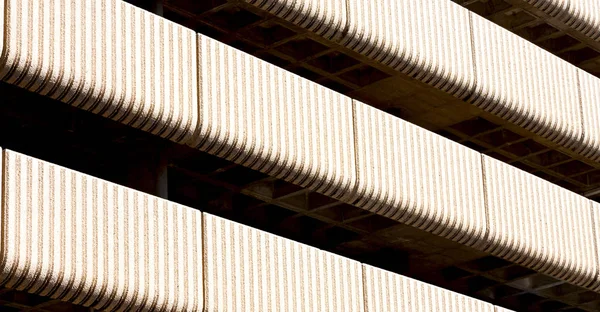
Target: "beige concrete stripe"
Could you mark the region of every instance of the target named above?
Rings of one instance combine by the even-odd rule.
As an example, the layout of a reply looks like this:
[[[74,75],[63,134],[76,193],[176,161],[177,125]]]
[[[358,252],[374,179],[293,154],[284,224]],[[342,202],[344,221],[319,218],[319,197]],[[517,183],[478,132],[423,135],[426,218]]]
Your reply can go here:
[[[347,25],[347,10],[345,1],[335,0],[293,0],[289,1],[273,0],[243,0],[277,16],[324,37],[331,40],[339,40],[343,34]]]
[[[224,219],[204,213],[205,235],[205,262],[206,290],[205,294],[206,310],[211,311],[364,311],[361,269],[360,263],[264,232]]]
[[[550,15],[559,19],[567,25],[589,37],[597,41],[600,41],[600,2],[596,0],[523,0]]]
[[[355,182],[354,142],[351,99],[207,37],[199,35],[200,65],[200,125],[191,146],[274,176],[337,198],[349,195]]]
[[[597,265],[600,267],[600,246],[598,245],[600,242],[600,203],[595,202],[590,200],[590,202],[592,209],[592,215],[594,228],[595,240],[591,241],[595,246],[596,257],[597,261]],[[595,291],[600,292],[600,269],[598,271],[599,276],[597,276],[595,284],[592,285],[592,287]]]
[[[483,192],[482,167],[480,154],[463,146],[365,104],[355,101],[356,132],[361,135],[357,138],[357,147],[358,185],[352,201],[358,206],[384,216],[472,246],[477,246],[482,243],[486,230],[486,219]]]
[[[387,66],[402,72],[462,99],[468,100],[477,106],[506,120],[567,148],[574,149],[591,142],[583,138],[585,119],[594,117],[583,116],[578,102],[577,69],[572,65],[556,57],[527,41],[447,0],[422,1],[404,0],[346,0],[348,15],[343,36],[332,40]],[[600,25],[592,27],[600,13],[600,2],[596,0],[574,0],[570,1],[548,0],[522,0],[528,1],[552,14],[557,14],[574,27],[590,35],[600,37]],[[251,3],[270,12],[285,12],[286,17],[304,16],[302,12],[324,12],[318,20],[324,23],[343,20],[335,17],[333,5],[317,0],[307,1],[247,0]],[[288,17],[287,20],[302,26],[300,22]],[[340,29],[332,24],[327,27],[333,31]],[[593,145],[585,149],[600,149],[600,145]],[[590,92],[582,88],[581,93]]]
[[[5,165],[2,216],[2,247],[0,285],[103,310],[128,310],[185,311],[200,310],[203,304],[202,261],[202,225],[200,212],[123,187],[7,150],[4,154]]]
[[[341,40],[341,44],[353,50],[385,65],[402,72],[461,98],[465,97],[472,89],[474,83],[470,32],[468,11],[456,4],[445,0],[425,1],[403,0],[348,0],[348,31]]]
[[[4,1],[0,1],[0,65],[1,67],[4,58],[3,55],[4,51],[5,31],[5,20],[4,22],[5,16],[5,5]]]
[[[580,286],[587,286],[598,279],[598,257],[595,246],[594,225],[598,223],[592,217],[592,211],[589,200],[556,185],[489,157],[484,156],[485,182],[488,202],[490,247],[488,251],[497,256]]]
[[[365,304],[367,312],[382,312],[386,311],[393,312],[397,311],[412,312],[424,312],[428,311],[449,312],[461,312],[465,311],[476,312],[493,312],[495,307],[488,303],[456,293],[396,274],[363,264],[365,295]]]
[[[6,22],[5,41],[7,52],[1,61],[0,78],[5,81],[152,133],[179,142],[187,140],[197,124],[197,108],[196,41],[194,32],[118,0],[85,0],[81,1],[59,0],[6,0]]]
[[[587,72],[580,70],[578,72],[581,91],[581,103],[584,116],[583,132],[584,138],[583,143],[577,151],[586,157],[600,162],[600,79],[587,73]]]
[[[580,145],[583,134],[579,93],[579,87],[577,83],[577,68],[523,39],[477,15],[472,13],[475,52],[476,74],[476,89],[471,98],[475,105],[498,116],[566,147],[574,147]]]

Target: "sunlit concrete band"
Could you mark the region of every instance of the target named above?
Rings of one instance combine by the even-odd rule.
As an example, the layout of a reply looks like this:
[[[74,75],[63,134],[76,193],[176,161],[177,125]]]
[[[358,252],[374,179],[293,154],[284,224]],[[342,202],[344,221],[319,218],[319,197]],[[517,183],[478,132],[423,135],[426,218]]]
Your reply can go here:
[[[581,128],[590,124],[589,120],[598,120],[599,116],[585,107],[584,99],[597,90],[580,87],[577,82],[577,68],[531,43],[454,3],[446,0],[418,2],[407,0],[390,1],[346,0],[348,17],[344,27],[337,26],[343,19],[333,17],[339,12],[332,2],[307,1],[300,7],[286,5],[287,0],[247,1],[268,12],[273,12],[273,7],[285,6],[291,11],[283,19],[302,27],[305,23],[322,25],[333,20],[330,29],[345,30],[342,35],[324,38],[349,49],[392,69],[403,73],[464,100],[517,126],[536,134],[561,146],[598,161],[597,157],[586,151],[600,149],[596,128]],[[556,1],[552,0],[523,0],[564,19],[574,27],[592,36],[600,36],[600,2],[593,0]],[[317,11],[321,14],[310,15],[300,23],[291,17],[306,11]],[[600,81],[597,77],[591,77],[595,81]]]
[[[490,304],[370,266],[218,217],[154,197],[12,151],[5,151],[0,159],[4,159],[1,182],[3,187],[0,228],[3,237],[0,247],[0,285],[107,311],[358,311],[425,311],[464,311],[483,312],[494,311],[495,307]]]
[[[545,12],[549,15],[555,17],[570,27],[595,40],[600,42],[600,2],[595,0],[522,0]]]
[[[0,80],[7,82],[169,139],[180,142],[188,139],[197,123],[196,42],[194,32],[119,0],[85,0],[81,1],[59,0],[38,1],[34,0],[1,0],[6,10],[2,10],[6,25],[4,33],[4,50],[0,59]]]
[[[21,290],[102,310],[119,310],[196,311],[201,309],[203,302],[202,257],[202,216],[200,212],[186,207],[11,151],[4,151],[3,156],[3,188],[1,213],[0,284],[5,287]]]
[[[589,217],[588,200],[560,188],[560,197],[551,209],[539,211],[535,198],[524,198],[522,203],[499,206],[484,196],[493,185],[483,181],[500,181],[508,176],[531,181],[535,190],[556,190],[549,182],[535,179],[513,167],[489,171],[478,153],[410,124],[201,35],[192,32],[117,0],[83,1],[52,0],[42,4],[34,0],[5,0],[5,38],[0,71],[3,80],[204,151],[314,190],[373,212],[473,247],[492,252],[504,258],[585,287],[598,284],[598,256],[590,252],[590,234],[596,223],[578,224],[576,219]],[[526,79],[528,86],[506,85],[513,95],[501,93],[503,86],[511,80],[501,74],[481,79],[496,84],[488,89],[487,96],[498,100],[481,102],[533,131],[545,132],[560,142],[571,142],[582,135],[592,147],[600,137],[587,135],[580,125],[597,125],[598,117],[577,117],[582,109],[569,98],[578,92],[575,86],[567,85],[553,92],[550,78]],[[585,75],[491,26],[472,17],[474,23],[482,23],[478,41],[485,41],[485,35],[506,37],[506,42],[522,53],[531,53],[549,62],[542,75],[564,75],[585,81],[585,86],[597,86],[597,79]],[[547,228],[533,228],[527,235],[511,235],[494,220],[504,208],[511,217],[525,216],[526,220],[548,218]],[[561,225],[582,226],[581,232],[558,237],[551,248],[539,248],[540,233]],[[428,54],[420,59],[421,66],[433,66],[449,55],[441,54],[434,57]],[[596,114],[596,97],[586,95],[589,114]],[[469,73],[468,63],[461,58],[455,60],[465,75]],[[400,46],[382,44],[385,52],[396,53]],[[445,5],[434,5],[420,9],[444,12]],[[454,19],[465,20],[458,7],[452,7]],[[415,43],[408,51],[433,49]],[[471,84],[467,78],[462,85],[481,87],[477,79]],[[500,58],[507,58],[506,50],[492,52]],[[585,258],[571,251],[581,245]],[[524,76],[530,69],[515,63]],[[584,148],[586,155],[596,155],[593,148]],[[319,6],[317,17],[328,11]],[[451,66],[441,71],[448,73],[453,70]],[[326,2],[308,1],[307,5]],[[551,127],[564,130],[553,133]],[[597,91],[579,89],[580,93]],[[393,58],[383,58],[398,64]],[[506,190],[503,196],[513,196]]]

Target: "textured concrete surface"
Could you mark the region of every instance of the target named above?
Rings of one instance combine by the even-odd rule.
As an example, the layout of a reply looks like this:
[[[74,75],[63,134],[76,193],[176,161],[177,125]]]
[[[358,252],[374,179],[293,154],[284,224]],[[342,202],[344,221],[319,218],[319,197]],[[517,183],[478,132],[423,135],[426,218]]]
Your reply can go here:
[[[286,71],[259,59],[199,34],[200,110],[200,125],[191,146],[274,176],[337,198],[349,195],[355,182],[354,141],[351,99]]]
[[[591,201],[586,198],[494,159],[484,156],[484,170],[489,226],[489,251],[495,255],[557,278],[585,287],[598,279],[598,259],[594,235],[594,225],[599,222],[592,216]]]
[[[463,146],[362,103],[355,101],[355,114],[357,141],[358,186],[352,200],[356,205],[376,213],[468,245],[477,245],[483,242],[483,237],[486,232],[485,207],[483,193],[481,158],[480,154]]]
[[[200,212],[70,170],[11,151],[5,151],[4,156],[5,164],[1,228],[2,232],[2,255],[0,265],[0,285],[103,310],[202,310],[202,221]]]
[[[479,246],[489,221],[493,253],[580,285],[586,284],[597,275],[589,241],[592,225],[585,220],[584,200],[548,183],[527,184],[533,194],[553,193],[549,198],[525,197],[522,203],[511,202],[522,189],[511,189],[514,175],[525,181],[536,180],[524,173],[498,173],[507,183],[501,186],[504,195],[489,193],[494,203],[487,220],[484,214],[483,187],[479,154],[358,102],[354,113],[349,98],[203,36],[197,36],[200,54],[195,56],[196,37],[188,31],[119,2],[94,2],[90,5],[59,0],[43,5],[32,0],[22,1],[10,0],[7,10],[6,42],[9,46],[1,76],[8,82],[180,142],[198,125],[192,146],[262,172],[355,204],[368,210],[471,246]],[[536,67],[521,64],[503,50],[494,51],[528,81],[528,75],[540,75],[540,81],[522,86],[509,83],[516,80],[511,75],[499,73],[486,79],[507,83],[507,88],[489,87],[490,92],[510,90],[511,93],[496,93],[487,103],[497,114],[566,145],[573,145],[584,132],[571,96],[577,93],[570,80],[556,89],[552,77],[570,77],[575,73],[568,64],[546,60],[547,55],[514,39],[516,52],[535,58]],[[562,237],[546,236],[544,231],[583,221],[581,233],[561,232]],[[398,50],[384,46],[370,45],[366,54],[378,59],[387,50],[393,60]],[[420,59],[416,53],[415,69],[437,65],[433,60]],[[561,204],[543,212],[537,202],[549,199]],[[416,44],[409,53],[435,48]],[[167,50],[146,48],[148,41],[163,46]],[[60,19],[72,21],[70,27],[60,28]],[[462,55],[439,54],[438,61]],[[155,63],[163,59],[173,62],[173,67]],[[520,228],[522,219],[536,226]],[[439,3],[434,2],[428,12],[437,12]],[[85,26],[80,27],[76,16],[83,16]],[[29,31],[33,24],[41,28],[40,33]],[[146,96],[159,98],[158,102],[146,101]],[[493,30],[489,38],[503,37]],[[201,101],[196,106],[197,85]],[[485,27],[480,30],[482,40],[487,31]],[[592,108],[597,97],[589,96]],[[547,222],[537,226],[538,217]],[[200,80],[196,81],[195,70],[199,70]],[[574,209],[551,210],[560,206]],[[433,25],[417,25],[429,30]],[[598,82],[591,77],[589,86]],[[537,57],[548,63],[536,63]],[[576,248],[584,250],[581,257]],[[392,60],[386,56],[381,61]]]
[[[535,6],[550,15],[557,18],[574,29],[597,41],[600,41],[600,2],[596,0],[522,0]]]
[[[449,1],[439,0],[416,4],[412,1],[382,1],[348,0],[348,30],[340,41],[331,40],[365,56],[391,69],[397,70],[456,96],[462,98],[499,117],[568,149],[574,149],[590,141],[583,140],[582,124],[588,116],[582,115],[578,92],[588,92],[577,87],[576,67],[488,21]],[[595,5],[589,0],[570,5],[561,2],[562,9],[580,11],[584,9],[593,11]],[[551,9],[546,0],[534,4],[554,15],[560,11]],[[575,27],[582,20],[569,20]],[[436,18],[420,18],[424,16],[431,16]],[[562,77],[559,81],[554,77]]]
[[[597,246],[600,241],[600,203],[595,202],[591,202],[593,215],[592,215],[594,226],[595,236],[594,240],[589,241],[595,245],[595,250],[597,253],[597,262],[600,266],[600,248]],[[591,286],[596,290],[594,291],[600,292],[600,276],[597,276],[595,283]],[[600,275],[600,269],[598,273]]]
[[[449,1],[426,1],[398,0],[373,1],[369,0],[348,0],[348,31],[341,40],[341,44],[355,51],[383,64],[459,97],[463,97],[472,90],[474,79],[473,74],[472,49],[470,37],[469,12],[461,7]],[[427,16],[434,16],[437,18],[422,18]]]
[[[347,15],[347,5],[345,1],[333,0],[314,0],[292,1],[268,0],[243,0],[268,12],[324,37],[333,40],[338,40],[344,33],[348,24]]]
[[[400,311],[419,311],[460,312],[464,311],[481,312],[493,312],[495,307],[488,303],[456,293],[396,274],[389,272],[367,265],[363,265],[365,294],[365,304],[367,312]]]
[[[178,142],[185,141],[197,123],[196,54],[195,35],[192,31],[123,2],[111,0],[82,1],[55,0],[42,2],[35,0],[8,0],[6,4],[6,21],[5,42],[8,52],[3,56],[5,64],[0,70],[0,79],[16,85]]]
[[[579,87],[577,83],[577,68],[506,30],[475,14],[471,14],[473,25],[472,29],[475,49],[476,79],[476,88],[471,97],[474,104],[483,109],[566,147],[577,146],[582,140],[582,115],[579,97]]]
[[[5,19],[5,15],[4,13],[0,13],[0,33],[4,34],[5,32],[5,27],[6,27],[4,19]],[[4,50],[5,41],[3,37],[0,41],[0,57],[4,52],[3,48]],[[5,5],[4,1],[0,1],[0,12],[5,12],[5,8],[4,10]]]
[[[494,307],[487,303],[373,267],[218,217],[156,198],[14,152],[4,152],[3,178],[2,237],[0,271],[0,286],[24,291],[104,310],[157,310],[198,311],[205,305],[208,311],[494,311]],[[585,232],[585,226],[569,220],[564,232],[559,233],[570,246],[549,242],[539,234],[530,234],[543,248],[530,248],[530,253],[539,254],[558,246],[569,255],[575,254],[584,260],[566,267],[584,272],[587,259],[600,257],[595,246],[600,227],[594,222],[596,232],[584,242],[590,246],[585,248],[570,232]],[[519,214],[525,229],[530,225],[537,232],[551,232],[544,225],[557,226],[554,215],[569,214],[569,209],[556,209],[542,202],[534,202],[540,213],[534,223],[528,215]],[[530,262],[558,272],[567,272],[538,257]],[[591,203],[587,202],[590,215],[583,223],[598,219],[599,204],[595,205],[592,219]],[[518,234],[524,234],[510,221],[502,220]],[[528,185],[517,178],[507,177],[519,185]],[[525,189],[531,195],[538,190]],[[549,198],[553,202],[561,202],[555,198]],[[559,241],[555,235],[548,238]]]
[[[579,84],[581,88],[581,103],[584,117],[583,130],[583,143],[579,148],[579,152],[587,157],[596,161],[600,162],[600,79],[597,78],[579,69],[578,74]]]
[[[205,300],[207,310],[212,311],[364,311],[362,272],[360,263],[230,221],[204,213],[206,243],[205,255],[207,256],[205,264],[206,287]]]

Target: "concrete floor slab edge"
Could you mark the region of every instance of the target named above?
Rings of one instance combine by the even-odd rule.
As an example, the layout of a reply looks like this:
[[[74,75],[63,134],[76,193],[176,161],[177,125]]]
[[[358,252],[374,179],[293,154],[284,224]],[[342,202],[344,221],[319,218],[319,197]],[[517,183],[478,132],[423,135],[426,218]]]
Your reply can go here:
[[[416,311],[426,306],[438,311],[508,311],[485,302],[370,266],[218,217],[153,197],[61,167],[11,151],[5,151],[3,159],[7,159],[5,177],[1,180],[6,196],[2,209],[3,246],[20,246],[20,249],[4,248],[2,281],[9,287],[23,286],[25,290],[43,295],[62,294],[59,298],[78,304],[94,302],[96,306],[103,305],[109,310],[123,308],[201,310],[203,301],[210,308],[226,311],[241,309],[245,311],[264,311],[269,305],[277,309],[304,311],[309,310],[350,311]],[[50,264],[61,248],[52,243],[69,244],[68,240],[59,238],[70,229],[76,238],[71,248],[64,246],[64,251],[72,250],[83,263]],[[165,258],[161,262],[138,258],[148,236],[163,238],[154,241],[159,248],[152,255]],[[118,252],[111,253],[114,261],[126,261],[112,267],[115,279],[110,279],[110,269],[100,256],[111,254],[109,237],[111,233],[120,237],[113,242]],[[174,287],[182,279],[186,287],[156,292],[158,299],[152,301],[153,286]],[[98,210],[111,209],[116,202],[132,213],[106,211],[98,217]],[[64,193],[65,198],[88,199],[74,202],[50,198]],[[150,232],[138,237],[136,231],[127,230],[132,227]],[[148,202],[146,213],[133,203]],[[46,227],[53,222],[41,222],[47,219],[55,220],[56,229]],[[19,251],[24,248],[31,248],[33,257]],[[52,281],[72,285],[68,287],[53,286]],[[147,265],[153,274],[140,274]],[[115,189],[115,197],[102,197],[114,193],[103,189]],[[112,300],[98,296],[112,293]],[[94,285],[95,273],[102,277]],[[144,296],[132,296],[138,289]],[[6,244],[12,240],[19,240],[19,244]],[[102,292],[103,282],[111,281]],[[62,274],[70,279],[53,278]],[[110,231],[109,223],[115,225],[115,231]],[[160,282],[167,275],[170,282]],[[120,283],[130,283],[129,288]],[[44,203],[37,207],[34,202]]]
[[[354,187],[355,175],[352,103],[349,98],[205,36],[199,35],[199,72],[201,77],[199,87],[199,110],[201,123],[190,146],[262,172],[339,199],[347,196]]]
[[[177,142],[186,142],[197,124],[197,96],[195,66],[197,62],[194,32],[122,1],[104,0],[90,2],[54,1],[48,4],[33,0],[6,0],[6,25],[4,43],[7,49],[0,70],[1,80],[121,122]]]
[[[522,0],[536,7],[541,9],[548,14],[557,18],[574,29],[595,40],[600,40],[600,2],[593,0],[569,0],[565,1],[555,0]]]
[[[550,62],[552,66],[536,63],[540,57],[535,57],[535,68],[528,69],[531,65],[524,64],[519,75],[524,77],[516,81],[513,76],[506,82],[518,87],[527,89],[508,95],[494,80],[482,80],[472,76],[474,71],[466,69],[475,67],[479,74],[496,72],[479,64],[468,63],[469,51],[453,51],[451,54],[447,48],[457,46],[453,42],[471,42],[468,38],[463,40],[441,36],[443,42],[450,41],[453,45],[425,47],[415,42],[415,47],[411,47],[411,40],[396,44],[394,38],[404,37],[386,33],[394,28],[381,26],[378,31],[378,23],[368,21],[371,15],[378,20],[399,10],[389,10],[388,7],[378,9],[379,2],[370,1],[368,6],[362,2],[367,0],[348,0],[348,32],[338,43],[347,47],[385,65],[405,73],[461,98],[470,95],[470,102],[504,119],[566,148],[572,150],[584,144],[592,144],[588,140],[583,138],[581,126],[582,122],[577,120],[582,116],[579,105],[564,105],[566,98],[569,103],[576,101],[578,91],[574,85],[567,89],[552,87],[554,77],[558,74],[572,78],[576,75],[576,68],[569,64],[533,45],[527,48],[536,55],[543,56],[543,63]],[[445,36],[470,33],[468,19],[461,20],[459,16],[471,14],[468,10],[448,1],[446,10],[436,15],[436,25],[447,19],[451,27],[440,27],[444,29],[455,29],[457,23],[468,27],[463,31],[454,31]],[[496,32],[503,33],[514,41],[520,41],[519,37],[476,15],[475,19]],[[541,70],[550,71],[542,82],[536,83],[537,79],[525,79]],[[465,58],[444,70],[430,72],[426,69],[442,68],[454,63],[446,61],[461,56]],[[418,38],[428,35],[437,35],[440,30],[425,32],[427,24],[415,23],[410,24],[423,26],[422,33]],[[422,16],[409,9],[402,10],[409,14],[408,19],[412,16]],[[402,6],[410,5],[411,1],[393,3]],[[440,10],[440,4],[432,5],[431,11]],[[498,50],[502,50],[497,40],[492,43]],[[430,52],[423,54],[423,50],[415,50],[416,46]],[[590,146],[591,150],[600,148],[600,142],[598,146]],[[585,125],[585,119],[596,117],[583,115]],[[480,50],[477,44],[470,49]],[[532,97],[536,100],[528,101],[524,99]],[[278,1],[269,1],[271,5]],[[394,21],[403,20],[395,17]],[[564,79],[569,82],[575,79]],[[531,43],[525,42],[525,47]],[[523,93],[528,95],[522,98]]]
[[[491,246],[486,250],[497,256],[579,286],[586,287],[597,282],[598,271],[594,232],[595,220],[591,218],[592,212],[588,199],[521,170],[484,155],[487,200],[489,224],[489,239]]]
[[[294,171],[294,168],[286,168],[284,164],[284,166],[279,168],[276,166],[281,166],[281,164],[273,163],[268,164],[269,170],[265,170],[277,176],[294,176],[293,181],[302,185],[302,184],[306,182],[297,182],[300,181],[309,181],[305,176]],[[342,183],[343,186],[339,189],[347,190],[351,190],[355,187],[351,185],[353,184],[355,179],[351,175],[354,171],[353,165],[351,161],[352,156],[347,160],[351,163],[345,163],[344,166],[350,166],[344,170],[349,173],[349,176],[343,177],[344,181]],[[332,173],[335,171],[329,171],[325,170],[326,173],[321,175],[319,178],[313,178],[313,180],[310,180],[311,182],[322,183],[322,180],[327,180],[327,177],[336,176]],[[299,163],[300,158],[295,158],[295,159],[283,161],[286,165],[292,163],[295,161],[297,166],[303,166],[304,164]],[[331,194],[337,188],[333,186],[327,186],[326,190],[321,189],[321,191],[327,194]],[[334,195],[339,197],[342,196],[347,195],[347,193],[342,192],[337,195],[335,193]],[[344,134],[340,136],[343,137],[349,133],[352,133],[352,131],[349,131]],[[36,82],[35,80],[31,80],[30,83],[35,84],[40,82]],[[335,97],[339,97],[339,95],[332,94],[328,96]],[[312,92],[330,92],[328,91],[324,91],[318,90]],[[324,155],[324,159],[330,157],[330,155]],[[342,102],[347,102],[348,100],[342,98]],[[240,159],[245,159],[246,156],[242,155]],[[301,180],[295,180],[299,175]],[[347,123],[347,121],[343,121],[342,124]],[[293,132],[292,130],[288,129],[288,132]],[[268,162],[272,160],[267,157]],[[286,118],[289,118],[290,115],[286,115]],[[338,105],[342,107],[344,105],[340,104]],[[287,114],[292,114],[292,111]],[[303,185],[310,185],[310,183],[306,183],[308,184]],[[10,3],[14,5],[13,1]],[[274,69],[267,69],[272,71]],[[23,82],[21,79],[19,83]],[[347,146],[352,146],[352,142],[351,144]],[[19,57],[15,57],[16,60]],[[183,131],[189,131],[188,129]],[[286,174],[282,174],[283,171]],[[331,184],[335,186],[335,183]],[[30,79],[28,78],[22,78],[25,79]],[[305,81],[301,83],[306,83]],[[347,131],[348,129],[344,130]],[[191,114],[194,115],[194,113]],[[21,57],[23,56],[18,56]],[[253,61],[248,61],[251,62]],[[22,66],[24,65],[19,65]],[[259,65],[262,66],[264,65]],[[194,89],[196,88],[191,88]]]
[[[201,310],[203,305],[202,258],[202,216],[200,211],[189,208],[12,151],[4,151],[3,198],[1,227],[3,241],[0,283],[5,287],[24,291],[102,310]]]

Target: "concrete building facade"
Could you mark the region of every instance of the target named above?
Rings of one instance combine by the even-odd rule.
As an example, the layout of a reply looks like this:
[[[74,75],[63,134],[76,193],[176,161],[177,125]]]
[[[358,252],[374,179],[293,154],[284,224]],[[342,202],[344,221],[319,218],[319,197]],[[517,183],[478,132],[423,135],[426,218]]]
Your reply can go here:
[[[595,66],[600,59],[600,8],[595,0],[548,1],[275,0],[129,1],[153,10],[154,14],[122,0],[0,0],[0,47],[2,179],[0,302],[6,309],[40,311],[70,310],[247,311],[570,311],[600,311],[600,203],[600,73]],[[532,35],[549,25],[557,31]]]

